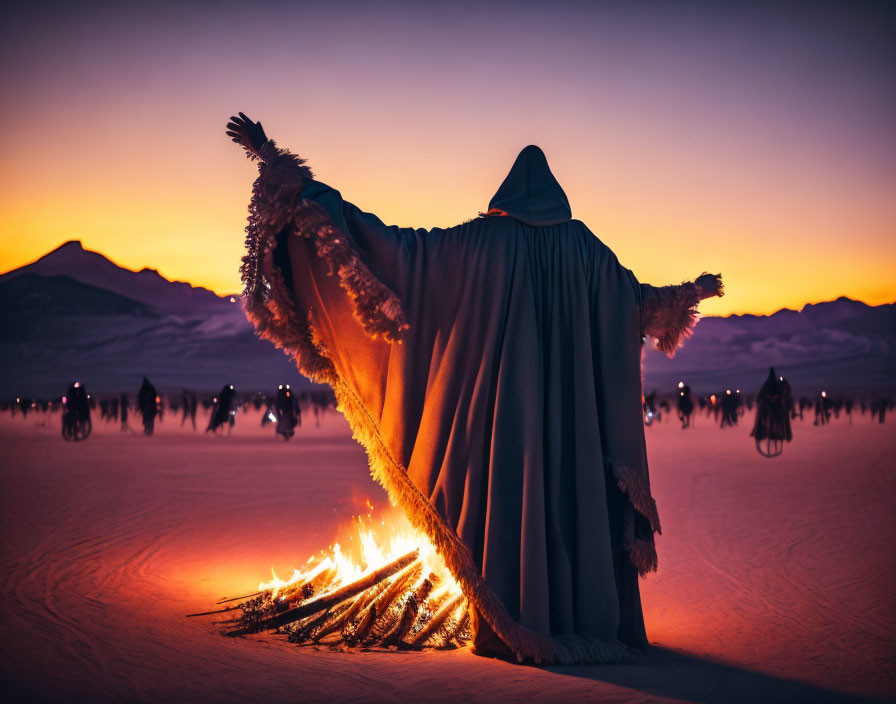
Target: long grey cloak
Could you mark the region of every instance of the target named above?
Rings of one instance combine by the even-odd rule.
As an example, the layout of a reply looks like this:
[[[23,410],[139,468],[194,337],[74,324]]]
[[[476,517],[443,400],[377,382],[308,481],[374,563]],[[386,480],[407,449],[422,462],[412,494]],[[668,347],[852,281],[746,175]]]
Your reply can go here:
[[[567,199],[537,146],[524,148],[485,215],[455,227],[425,230],[390,226],[342,199],[339,192],[315,180],[303,160],[269,142],[260,151],[260,176],[254,184],[243,269],[244,305],[259,334],[286,350],[310,379],[331,385],[355,435],[368,452],[372,474],[413,523],[430,537],[468,598],[477,630],[480,617],[520,659],[539,663],[616,662],[632,648],[647,645],[637,579],[657,567],[653,535],[661,529],[649,482],[641,406],[641,344],[649,335],[670,357],[697,323],[698,288],[692,283],[660,288],[643,285],[570,211]]]

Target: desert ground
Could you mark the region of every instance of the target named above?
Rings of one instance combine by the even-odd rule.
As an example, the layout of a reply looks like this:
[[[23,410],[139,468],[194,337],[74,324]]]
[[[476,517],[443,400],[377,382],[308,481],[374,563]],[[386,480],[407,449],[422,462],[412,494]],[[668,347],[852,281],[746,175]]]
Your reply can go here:
[[[185,613],[207,610],[218,598],[252,591],[275,570],[282,576],[339,537],[368,501],[387,522],[391,513],[384,492],[369,478],[364,451],[352,440],[342,416],[330,411],[318,427],[310,417],[289,444],[277,440],[253,412],[239,417],[230,437],[195,432],[168,414],[151,438],[96,421],[92,436],[84,443],[63,442],[57,414],[0,419],[2,615],[0,660],[5,701],[326,702],[636,702],[659,701],[748,702],[896,700],[896,437],[891,418],[882,426],[861,415],[823,427],[797,421],[793,441],[775,460],[759,456],[751,444],[748,415],[737,428],[721,429],[703,415],[686,431],[668,419],[647,429],[651,476],[665,532],[657,538],[660,568],[641,582],[650,652],[621,665],[533,668],[477,657],[468,650],[415,652],[339,652],[290,644],[276,634],[226,639],[212,618],[186,619]]]

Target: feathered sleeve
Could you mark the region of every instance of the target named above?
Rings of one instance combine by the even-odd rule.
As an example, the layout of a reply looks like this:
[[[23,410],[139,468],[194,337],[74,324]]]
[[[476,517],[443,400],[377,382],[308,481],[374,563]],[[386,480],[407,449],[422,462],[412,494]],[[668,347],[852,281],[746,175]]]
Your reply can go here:
[[[641,334],[652,339],[656,347],[671,359],[677,351],[692,334],[700,316],[697,306],[703,297],[701,287],[696,282],[685,282],[678,285],[655,287],[648,284],[640,284],[641,301],[640,316],[640,326]],[[718,284],[720,293],[722,286],[719,278]]]
[[[279,147],[271,140],[248,157],[259,162],[259,175],[253,185],[246,236],[246,251],[241,269],[244,287],[243,298],[246,311],[260,334],[302,360],[303,371],[311,377],[326,381],[328,364],[316,351],[310,339],[304,312],[296,309],[291,290],[278,268],[272,264],[280,233],[291,233],[311,240],[314,250],[351,300],[355,317],[371,337],[381,336],[388,340],[396,340],[407,327],[401,302],[392,289],[372,272],[362,258],[363,249],[347,230],[350,226],[337,208],[332,210],[317,200],[321,188],[303,159]]]

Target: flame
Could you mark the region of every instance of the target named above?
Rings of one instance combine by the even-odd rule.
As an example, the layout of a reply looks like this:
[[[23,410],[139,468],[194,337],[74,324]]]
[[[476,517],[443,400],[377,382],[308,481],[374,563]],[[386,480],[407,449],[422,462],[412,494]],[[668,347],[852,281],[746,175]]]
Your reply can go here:
[[[353,521],[355,532],[349,535],[345,542],[352,544],[346,548],[339,542],[333,543],[328,552],[309,557],[303,568],[294,568],[291,576],[286,580],[279,578],[272,567],[272,580],[259,582],[258,591],[271,591],[270,599],[275,600],[283,592],[295,587],[311,583],[318,578],[324,580],[321,594],[331,592],[358,580],[416,549],[419,550],[419,558],[422,568],[417,584],[434,574],[438,581],[427,602],[434,604],[443,604],[461,595],[462,591],[427,536],[414,528],[402,517],[387,523],[381,520],[377,526],[368,513],[368,517],[356,516]],[[365,500],[367,506],[372,512],[373,506],[369,500]]]

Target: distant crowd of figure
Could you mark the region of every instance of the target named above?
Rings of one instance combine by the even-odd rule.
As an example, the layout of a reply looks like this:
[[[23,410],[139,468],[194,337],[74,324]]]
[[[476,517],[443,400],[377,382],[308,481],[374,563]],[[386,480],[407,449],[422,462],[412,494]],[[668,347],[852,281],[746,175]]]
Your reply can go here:
[[[185,389],[179,394],[163,396],[145,376],[132,404],[129,394],[105,394],[98,398],[88,394],[83,383],[78,381],[73,382],[62,397],[53,400],[17,398],[0,405],[14,416],[21,414],[24,418],[33,413],[46,414],[61,411],[62,437],[68,441],[83,441],[90,436],[92,429],[91,414],[98,409],[102,422],[119,424],[121,432],[132,432],[129,421],[131,411],[139,415],[145,436],[153,435],[157,421],[162,423],[166,410],[175,416],[181,412],[181,428],[189,422],[195,432],[197,425],[196,417],[200,402],[196,392]],[[202,400],[202,407],[210,413],[206,432],[216,433],[225,431],[229,435],[235,425],[237,413],[253,407],[257,411],[263,410],[261,422],[262,428],[273,421],[275,436],[287,441],[293,437],[302,421],[302,407],[311,412],[318,428],[323,412],[335,406],[335,399],[330,389],[309,389],[298,393],[293,391],[289,384],[281,384],[276,392],[270,396],[260,392],[238,398],[233,385],[227,383],[217,395]]]
[[[645,424],[649,426],[674,412],[683,429],[691,428],[695,415],[704,414],[722,428],[736,426],[743,415],[756,409],[750,436],[754,438],[758,451],[767,456],[781,455],[783,444],[792,440],[791,420],[799,418],[802,422],[806,413],[814,413],[813,425],[825,425],[842,413],[853,423],[853,411],[858,408],[863,416],[870,412],[871,422],[884,423],[887,413],[896,410],[896,398],[878,393],[870,399],[863,397],[856,398],[842,394],[833,396],[823,389],[813,398],[803,396],[796,400],[787,379],[770,368],[768,376],[756,394],[745,394],[739,389],[727,389],[695,398],[690,386],[683,381],[679,382],[675,397],[659,396],[657,389],[641,396]]]
[[[813,425],[823,426],[844,414],[852,424],[854,411],[858,410],[863,417],[870,412],[871,422],[884,423],[887,414],[896,410],[896,400],[892,395],[876,394],[870,398],[828,393],[824,389],[813,397],[794,398],[789,382],[772,368],[757,394],[746,394],[736,388],[695,397],[690,386],[681,380],[674,395],[660,396],[656,389],[642,396],[644,422],[648,426],[674,414],[683,429],[690,428],[698,415],[704,415],[722,428],[737,426],[741,417],[756,409],[751,433],[761,454],[772,456],[780,454],[784,444],[792,439],[791,420],[812,414]],[[98,407],[101,419],[107,423],[118,423],[122,432],[131,432],[129,421],[131,409],[139,415],[145,436],[152,436],[157,420],[161,422],[167,410],[173,415],[181,414],[181,428],[189,422],[193,430],[197,429],[197,412],[200,402],[197,392],[185,389],[179,394],[163,396],[145,376],[132,404],[128,394],[104,394],[98,400],[86,392],[83,382],[73,382],[61,398],[54,400],[19,398],[1,405],[13,415],[62,411],[62,436],[69,441],[83,441],[92,434],[91,412]],[[330,389],[310,389],[295,393],[288,384],[281,384],[273,395],[258,393],[238,397],[233,385],[225,384],[218,394],[201,400],[202,407],[210,413],[206,432],[231,434],[239,413],[249,408],[261,411],[261,427],[273,424],[275,437],[288,441],[302,424],[303,410],[311,413],[318,427],[323,411],[336,405]]]

